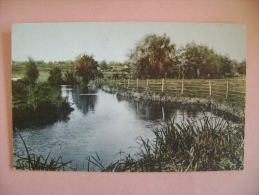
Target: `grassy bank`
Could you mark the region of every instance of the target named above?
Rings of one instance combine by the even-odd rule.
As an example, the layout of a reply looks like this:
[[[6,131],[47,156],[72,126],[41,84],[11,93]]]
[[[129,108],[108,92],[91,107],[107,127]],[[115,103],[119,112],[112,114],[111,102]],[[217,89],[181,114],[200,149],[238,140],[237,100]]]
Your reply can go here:
[[[114,80],[104,81],[103,84],[119,91],[120,92],[138,93],[149,94],[159,94],[165,97],[179,97],[177,96],[192,98],[208,99],[212,99],[218,102],[225,103],[229,102],[236,106],[244,108],[245,104],[245,98],[246,84],[245,79],[241,78],[234,78],[230,79],[187,79],[183,80],[177,79],[155,79],[139,80],[135,79],[121,80]]]
[[[175,172],[198,171],[212,171],[235,170],[242,170],[244,167],[244,125],[239,125],[233,126],[227,121],[221,118],[205,116],[197,121],[188,121],[177,124],[172,121],[170,123],[163,125],[159,128],[152,130],[155,135],[155,140],[150,140],[140,137],[136,138],[139,145],[139,152],[133,157],[124,153],[120,152],[120,158],[117,162],[113,163],[106,167],[102,165],[99,156],[93,157],[95,156],[88,157],[88,167],[94,165],[95,171],[114,172]]]
[[[102,88],[105,91],[109,93],[114,93],[118,96],[124,98],[128,98],[133,99],[136,101],[141,101],[162,102],[169,103],[179,107],[188,106],[186,107],[195,105],[208,110],[219,116],[224,117],[235,120],[239,120],[244,121],[245,115],[245,102],[244,97],[238,97],[234,100],[226,98],[216,98],[218,97],[208,95],[195,97],[189,97],[187,93],[185,95],[178,93],[173,94],[168,92],[154,91],[148,90],[138,91],[130,89],[121,88],[115,87],[111,85],[103,85]]]

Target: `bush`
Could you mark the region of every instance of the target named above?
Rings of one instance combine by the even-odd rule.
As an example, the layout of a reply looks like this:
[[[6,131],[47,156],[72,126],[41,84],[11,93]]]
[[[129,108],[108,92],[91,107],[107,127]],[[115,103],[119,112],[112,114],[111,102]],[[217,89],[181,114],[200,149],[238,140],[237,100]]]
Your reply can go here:
[[[60,85],[64,82],[62,78],[62,72],[60,68],[56,67],[54,68],[50,71],[50,75],[48,79],[48,82],[52,85]]]
[[[36,64],[32,58],[29,58],[29,60],[26,64],[26,68],[25,72],[24,79],[25,80],[31,85],[35,85],[34,84],[38,78],[39,76],[39,71],[36,65]]]
[[[61,97],[60,91],[59,87],[55,87],[47,85],[47,83],[38,83],[33,86],[27,86],[25,81],[19,81],[13,82],[13,86],[12,90],[13,96],[13,107],[12,105],[13,113],[13,126],[15,127],[36,126],[40,126],[56,122],[58,120],[66,120],[69,113],[73,110],[67,101]]]

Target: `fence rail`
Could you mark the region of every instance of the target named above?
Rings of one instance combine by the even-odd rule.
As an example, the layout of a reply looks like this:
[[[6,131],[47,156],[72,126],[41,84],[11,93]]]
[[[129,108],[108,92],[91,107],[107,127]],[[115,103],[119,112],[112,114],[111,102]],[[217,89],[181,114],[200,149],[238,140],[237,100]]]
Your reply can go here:
[[[136,79],[132,79],[114,80],[104,81],[103,83],[119,89],[127,90],[137,92],[143,92],[147,91],[156,92],[162,92],[167,93],[173,95],[179,95],[187,97],[191,97],[204,98],[210,97],[215,98],[219,100],[228,99],[234,102],[240,103],[245,102],[246,84],[245,79],[212,79],[211,80],[205,79],[189,79],[185,80],[173,79],[148,79],[144,80]]]

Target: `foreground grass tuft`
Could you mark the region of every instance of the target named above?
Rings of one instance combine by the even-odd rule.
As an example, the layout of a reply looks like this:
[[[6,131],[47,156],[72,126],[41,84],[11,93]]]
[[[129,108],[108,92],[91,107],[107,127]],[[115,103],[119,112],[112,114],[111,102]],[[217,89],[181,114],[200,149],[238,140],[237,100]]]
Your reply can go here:
[[[174,172],[199,171],[209,171],[232,170],[242,170],[244,166],[243,162],[244,158],[244,129],[243,125],[239,126],[233,126],[227,121],[221,118],[205,116],[197,121],[192,121],[190,120],[184,123],[177,124],[173,121],[153,131],[155,135],[155,140],[142,139],[144,138],[138,136],[137,141],[140,147],[139,151],[134,158],[129,155],[124,154],[122,158],[115,163],[111,164],[107,167],[101,166],[97,158],[89,159],[88,163],[98,164],[98,169],[101,171],[124,172],[163,172],[170,171]]]

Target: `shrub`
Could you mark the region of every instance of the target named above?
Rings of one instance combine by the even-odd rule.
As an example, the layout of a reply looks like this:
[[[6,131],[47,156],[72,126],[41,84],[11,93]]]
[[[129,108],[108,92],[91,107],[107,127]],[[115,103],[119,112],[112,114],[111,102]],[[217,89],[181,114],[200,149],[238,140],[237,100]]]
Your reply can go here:
[[[60,85],[64,82],[62,78],[62,72],[60,68],[56,67],[52,69],[49,74],[50,74],[48,78],[48,82],[52,85]]]

